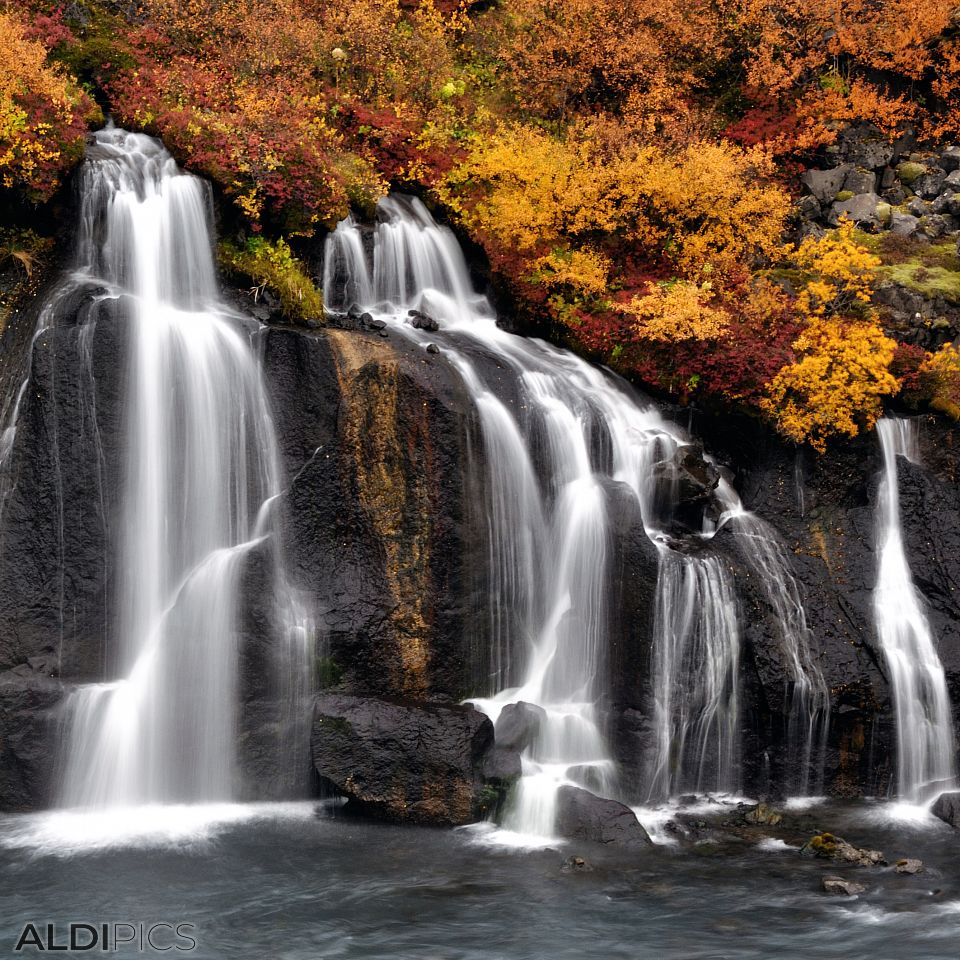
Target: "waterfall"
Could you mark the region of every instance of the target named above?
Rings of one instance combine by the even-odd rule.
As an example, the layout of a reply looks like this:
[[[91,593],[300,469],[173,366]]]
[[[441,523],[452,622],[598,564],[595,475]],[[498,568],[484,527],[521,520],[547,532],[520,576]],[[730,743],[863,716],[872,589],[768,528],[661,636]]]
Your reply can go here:
[[[897,740],[897,796],[914,803],[925,802],[956,785],[955,750],[952,718],[944,671],[924,608],[924,601],[915,587],[903,542],[898,483],[898,456],[915,463],[919,460],[917,421],[884,417],[876,424],[885,465],[877,509],[876,533],[878,567],[873,606],[878,638],[887,665],[896,718]]]
[[[612,375],[540,340],[519,337],[500,329],[489,301],[474,289],[461,249],[451,231],[437,224],[420,200],[392,196],[381,201],[372,231],[348,217],[327,240],[323,288],[331,312],[369,312],[424,347],[432,342],[460,374],[474,402],[485,452],[484,501],[489,592],[485,645],[490,650],[489,695],[473,701],[495,720],[505,704],[525,701],[544,708],[547,720],[522,756],[523,774],[503,825],[523,834],[549,835],[553,827],[558,787],[570,783],[609,796],[618,792],[603,710],[609,696],[610,555],[617,517],[610,516],[609,490],[617,484],[631,492],[661,563],[656,590],[652,667],[654,741],[649,758],[650,796],[658,800],[688,789],[735,790],[739,784],[739,694],[740,634],[736,596],[730,565],[706,547],[719,525],[707,517],[685,537],[699,547],[676,549],[667,515],[675,499],[673,461],[690,443],[684,432]],[[720,485],[715,512],[749,526],[753,521],[727,484]],[[417,312],[434,319],[441,329],[431,334],[417,327]]]
[[[118,507],[120,581],[113,610],[119,641],[109,666],[113,680],[79,687],[70,699],[61,801],[65,806],[110,807],[151,803],[221,801],[237,798],[239,585],[247,555],[270,541],[274,558],[280,556],[275,506],[280,489],[277,443],[250,333],[220,301],[209,226],[209,198],[204,182],[180,172],[163,146],[146,136],[110,129],[97,134],[80,174],[81,217],[75,278],[99,287],[124,304],[130,335],[122,499]],[[286,637],[286,692],[301,690],[309,623],[277,568],[277,591]]]

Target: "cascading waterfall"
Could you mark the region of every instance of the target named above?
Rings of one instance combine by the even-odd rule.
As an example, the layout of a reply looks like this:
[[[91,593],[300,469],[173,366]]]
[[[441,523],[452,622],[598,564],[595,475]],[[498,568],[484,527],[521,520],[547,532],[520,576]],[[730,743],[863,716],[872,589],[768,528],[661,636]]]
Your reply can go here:
[[[876,424],[884,461],[884,473],[880,488],[877,515],[878,570],[873,605],[878,637],[888,668],[896,718],[897,740],[897,796],[910,802],[921,803],[956,785],[955,750],[951,709],[944,672],[921,597],[914,584],[903,542],[898,483],[898,457],[919,462],[917,421],[885,417]]]
[[[369,312],[424,346],[433,339],[460,373],[474,401],[484,442],[489,591],[490,696],[474,702],[495,720],[505,704],[523,701],[541,705],[547,716],[537,739],[522,756],[524,774],[503,825],[525,834],[549,835],[553,828],[558,787],[568,782],[608,796],[616,792],[615,772],[604,733],[601,704],[607,694],[608,564],[612,534],[607,489],[611,483],[625,485],[637,500],[647,533],[660,553],[653,668],[655,745],[650,761],[651,795],[657,800],[686,789],[734,790],[738,786],[739,724],[738,678],[740,639],[735,591],[728,565],[710,552],[674,550],[660,519],[666,473],[662,468],[688,442],[683,432],[612,377],[571,354],[538,340],[517,337],[498,328],[490,303],[473,288],[461,249],[450,230],[438,226],[420,201],[391,196],[380,203],[373,237],[350,217],[328,239],[324,271],[326,305],[332,312]],[[493,356],[499,368],[509,371],[520,400],[514,404],[496,397],[474,356]],[[719,510],[748,524],[752,519],[726,484]],[[427,334],[408,322],[416,310],[441,323],[440,334]],[[692,539],[705,542],[716,532],[717,524],[707,519]]]
[[[278,454],[270,413],[249,333],[219,300],[209,227],[209,202],[205,183],[180,172],[163,146],[148,137],[110,129],[98,133],[80,177],[82,201],[77,280],[101,287],[124,303],[130,327],[127,439],[118,551],[122,573],[115,612],[120,641],[111,666],[116,680],[81,687],[71,696],[62,801],[65,806],[110,807],[151,803],[221,801],[236,798],[239,580],[247,553],[277,533],[274,507],[280,490]],[[310,625],[278,569],[278,591],[287,640],[287,691],[299,689]]]

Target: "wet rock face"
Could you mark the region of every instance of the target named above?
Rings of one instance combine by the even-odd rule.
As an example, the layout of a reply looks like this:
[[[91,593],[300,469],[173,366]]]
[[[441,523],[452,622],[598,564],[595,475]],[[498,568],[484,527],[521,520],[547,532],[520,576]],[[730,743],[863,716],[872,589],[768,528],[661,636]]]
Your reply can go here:
[[[277,426],[287,484],[282,510],[293,578],[314,605],[319,627],[317,684],[359,697],[399,698],[428,713],[485,690],[488,659],[482,624],[487,610],[482,504],[483,454],[471,401],[445,359],[392,334],[270,327],[260,335],[264,372]],[[107,679],[113,627],[105,617],[117,572],[107,546],[119,517],[125,376],[125,304],[81,293],[61,307],[61,323],[35,343],[30,390],[24,396],[0,532],[0,750],[0,804],[20,808],[45,801],[50,785],[53,729],[48,721],[66,683]],[[873,635],[874,527],[880,460],[874,435],[839,445],[822,458],[800,457],[770,434],[734,417],[697,418],[692,428],[719,462],[731,468],[745,505],[772,524],[783,539],[804,597],[815,657],[831,690],[832,710],[823,792],[839,796],[884,795],[891,783],[895,734],[885,665]],[[609,698],[602,704],[624,795],[646,797],[644,761],[651,747],[653,696],[650,681],[658,552],[645,533],[634,495],[612,480],[605,489],[614,537],[609,546]],[[905,543],[918,588],[926,599],[954,703],[960,703],[960,446],[953,430],[930,418],[922,431],[924,467],[900,463],[900,487]],[[744,791],[774,797],[796,781],[797,761],[788,748],[785,714],[791,676],[764,591],[727,529],[708,545],[726,558],[735,571],[744,643],[741,671]],[[283,795],[285,759],[277,758],[271,734],[282,701],[267,674],[275,638],[268,573],[271,560],[266,548],[252,553],[244,577],[241,623],[241,763],[248,797]],[[678,451],[668,466],[673,497],[699,517],[718,481],[716,470],[695,444]],[[517,778],[523,739],[504,735],[473,772],[503,791]],[[488,377],[506,399],[517,386],[504,371]],[[468,804],[445,797],[443,803],[462,812]],[[390,809],[385,800],[367,803],[370,811]]]
[[[123,300],[95,300],[96,290],[79,290],[60,303],[49,330],[36,338],[30,360],[29,385],[20,407],[15,441],[10,457],[0,534],[0,669],[10,669],[38,657],[48,657],[60,677],[71,680],[101,679],[112,630],[104,614],[117,571],[108,547],[110,530],[118,521],[121,482],[120,443],[125,393],[126,306]],[[22,320],[35,325],[36,315]]]
[[[55,782],[57,733],[65,691],[59,682],[25,667],[0,674],[0,810],[27,811],[55,802]]]
[[[464,499],[466,446],[472,410],[459,381],[444,362],[398,337],[385,340],[362,333],[323,330],[315,334],[272,328],[265,333],[264,364],[290,487],[286,501],[287,543],[300,585],[313,599],[326,635],[324,657],[327,669],[352,692],[429,698],[438,695],[461,699],[471,692],[471,654],[466,641],[465,608],[473,551],[481,548],[480,537],[472,533]]]
[[[733,468],[744,504],[769,522],[782,537],[802,592],[814,657],[831,691],[831,714],[823,792],[840,797],[887,795],[895,773],[896,734],[886,664],[874,633],[873,590],[876,578],[876,510],[882,465],[877,438],[873,433],[833,446],[824,457],[798,455],[766,433],[741,422],[702,418],[694,429],[708,439],[707,447]],[[953,585],[960,581],[960,504],[957,481],[960,471],[960,448],[954,428],[931,416],[922,421],[920,433],[922,467],[898,460],[901,515],[906,552],[917,588],[924,597],[954,705],[960,702],[960,615]],[[759,585],[744,569],[737,577],[745,627],[744,712],[744,790],[776,796],[791,781],[797,760],[787,751],[783,716],[791,676]]]
[[[312,745],[313,763],[322,783],[347,799],[357,811],[376,818],[398,822],[450,826],[468,823],[478,818],[482,800],[482,764],[493,742],[493,727],[488,718],[469,707],[377,699],[336,694],[320,694],[315,703]]]

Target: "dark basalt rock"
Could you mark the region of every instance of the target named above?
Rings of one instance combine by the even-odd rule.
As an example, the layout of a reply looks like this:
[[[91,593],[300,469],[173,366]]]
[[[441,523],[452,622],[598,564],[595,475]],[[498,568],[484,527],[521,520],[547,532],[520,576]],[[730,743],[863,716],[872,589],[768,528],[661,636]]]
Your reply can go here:
[[[960,790],[941,794],[936,800],[931,809],[932,814],[955,828],[960,828]]]
[[[321,616],[326,634],[323,658],[348,693],[463,699],[472,693],[473,665],[469,613],[471,570],[481,568],[482,536],[474,531],[464,490],[468,488],[466,457],[473,408],[455,371],[426,357],[420,347],[401,338],[387,343],[366,333],[330,330],[312,334],[290,328],[271,328],[265,332],[264,365],[289,487],[284,506],[286,543],[296,580]],[[482,446],[471,444],[471,455],[482,456]]]
[[[469,706],[450,706],[322,693],[315,702],[312,742],[313,762],[323,784],[349,799],[349,806],[366,815],[388,821],[453,826],[476,820],[481,802],[482,762],[493,741],[493,728],[490,720]]]
[[[437,332],[440,328],[438,321],[418,310],[410,310],[408,313],[408,321],[413,328],[429,332]]]
[[[62,720],[62,703],[65,693],[62,684],[25,666],[0,674],[0,808],[7,810],[28,810],[54,802],[57,733]]]
[[[522,761],[519,753],[514,750],[505,749],[495,746],[488,754],[484,762],[482,770],[484,779],[497,788],[507,788],[522,776]]]
[[[542,723],[547,719],[545,709],[536,705],[521,701],[504,706],[495,724],[495,738],[497,746],[503,749],[522,752],[538,737]]]
[[[598,797],[588,791],[567,784],[558,789],[556,831],[559,836],[577,841],[632,848],[649,846],[653,843],[631,809],[616,801]]]
[[[29,359],[29,385],[19,409],[15,439],[6,468],[0,537],[0,669],[11,669],[35,657],[53,655],[58,675],[69,680],[101,680],[113,629],[104,614],[116,575],[115,559],[108,548],[121,500],[121,438],[126,392],[125,348],[128,328],[127,302],[123,299],[100,299],[98,289],[80,288],[59,299],[46,331],[35,339]],[[24,316],[21,322],[32,327],[37,318]]]

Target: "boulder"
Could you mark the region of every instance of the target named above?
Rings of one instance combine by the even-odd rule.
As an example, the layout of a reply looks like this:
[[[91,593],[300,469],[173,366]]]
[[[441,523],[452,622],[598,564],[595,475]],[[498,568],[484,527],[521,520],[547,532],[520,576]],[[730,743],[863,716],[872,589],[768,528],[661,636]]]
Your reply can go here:
[[[822,833],[813,837],[802,846],[800,851],[801,855],[814,857],[865,866],[886,864],[883,854],[878,851],[856,848],[845,840],[830,833]]]
[[[955,198],[952,188],[948,188],[930,203],[930,212],[933,214],[950,214],[952,203]]]
[[[912,187],[916,181],[927,173],[927,168],[924,164],[914,161],[908,161],[901,162],[897,167],[897,175],[900,181],[908,187]]]
[[[821,881],[822,888],[825,892],[837,895],[850,896],[854,896],[864,892],[866,887],[862,884],[836,876],[824,876]]]
[[[564,860],[561,866],[561,872],[566,873],[574,873],[589,872],[594,869],[584,858],[577,856],[570,856]]]
[[[955,828],[960,828],[960,791],[952,791],[940,795],[931,808],[932,814]]]
[[[884,200],[893,206],[897,206],[904,203],[907,198],[907,193],[904,187],[898,183],[894,183],[892,186],[884,190],[883,195]]]
[[[918,859],[912,859],[906,858],[897,861],[895,865],[895,872],[899,874],[914,875],[923,872],[923,862]]]
[[[559,789],[557,799],[556,833],[560,836],[568,839],[626,848],[636,848],[652,845],[649,836],[630,808],[616,801],[599,797],[579,787],[565,785]]]
[[[941,153],[939,162],[942,169],[949,172],[957,171],[960,167],[960,147],[956,146],[949,146]]]
[[[414,328],[428,332],[437,332],[440,328],[438,321],[418,310],[410,310],[408,313],[408,321]]]
[[[844,181],[843,190],[848,191],[854,195],[871,193],[875,192],[877,185],[877,177],[875,173],[861,167],[854,167],[847,175]]]
[[[853,169],[850,164],[844,164],[834,169],[826,170],[807,170],[801,176],[801,181],[818,201],[825,206],[830,204],[841,190],[847,177]]]
[[[808,195],[801,198],[797,204],[797,210],[800,217],[806,221],[816,221],[821,215],[821,205],[817,198],[811,195]]]
[[[919,218],[918,231],[922,236],[932,240],[940,239],[953,231],[953,225],[952,218],[948,215],[942,215],[930,214]]]
[[[898,148],[878,129],[870,125],[848,127],[841,133],[839,146],[842,157],[850,163],[860,167],[872,170],[879,169],[893,162]]]
[[[846,200],[832,203],[829,219],[831,225],[836,226],[842,218],[850,219],[858,226],[862,228],[876,228],[881,225],[878,213],[878,206],[881,201],[879,196],[874,192],[854,196]]]
[[[508,704],[502,709],[495,725],[495,741],[498,749],[522,752],[538,737],[542,724],[546,719],[546,711],[538,705],[520,701],[516,703]]]
[[[905,237],[912,237],[918,230],[920,221],[918,217],[895,210],[891,213],[890,228],[891,232],[897,235]]]
[[[944,187],[953,190],[960,190],[960,169],[953,169],[945,178],[943,184]]]
[[[485,780],[498,787],[508,787],[522,776],[522,761],[519,753],[513,750],[506,750],[495,746],[485,757],[482,769],[482,773]]]
[[[347,798],[351,807],[366,815],[387,821],[452,826],[474,821],[481,803],[483,761],[493,741],[493,726],[487,718],[471,707],[332,694],[320,694],[315,701],[312,736],[313,764],[324,785]]]
[[[912,184],[912,188],[917,195],[925,199],[933,199],[939,195],[943,187],[946,177],[946,173],[938,168],[933,168],[916,179]]]

